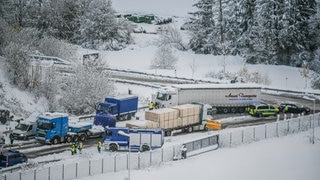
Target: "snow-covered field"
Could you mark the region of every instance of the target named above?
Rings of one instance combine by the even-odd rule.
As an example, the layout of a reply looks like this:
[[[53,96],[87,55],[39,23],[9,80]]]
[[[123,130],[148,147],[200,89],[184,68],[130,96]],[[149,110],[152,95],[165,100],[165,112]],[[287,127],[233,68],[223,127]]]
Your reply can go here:
[[[179,179],[192,180],[196,179],[207,180],[217,179],[222,180],[235,180],[239,179],[254,180],[268,180],[272,179],[291,180],[299,180],[303,179],[312,180],[318,180],[320,177],[320,128],[315,128],[316,139],[315,144],[310,144],[310,131],[284,137],[265,140],[247,145],[241,146],[234,148],[224,148],[188,158],[184,160],[165,163],[160,166],[152,167],[141,170],[131,170],[130,175],[132,180],[162,180],[164,179],[173,180]],[[83,178],[80,180],[101,180],[105,179],[122,180],[128,178],[128,170],[116,173],[110,173]]]

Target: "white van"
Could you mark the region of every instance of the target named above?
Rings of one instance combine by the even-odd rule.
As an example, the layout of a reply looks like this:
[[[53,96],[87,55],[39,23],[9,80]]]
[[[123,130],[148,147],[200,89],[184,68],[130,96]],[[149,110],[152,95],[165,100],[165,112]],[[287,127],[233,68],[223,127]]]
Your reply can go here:
[[[14,139],[19,140],[27,140],[33,138],[35,138],[36,127],[37,125],[36,121],[20,121],[19,124],[16,125],[14,131],[13,129],[13,133]]]

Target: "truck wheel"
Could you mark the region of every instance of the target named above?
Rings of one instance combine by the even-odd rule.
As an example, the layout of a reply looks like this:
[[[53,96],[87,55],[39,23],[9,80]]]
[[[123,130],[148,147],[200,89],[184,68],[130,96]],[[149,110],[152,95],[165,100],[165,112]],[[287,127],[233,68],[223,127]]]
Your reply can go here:
[[[85,141],[87,138],[85,134],[80,135],[80,139],[79,137],[80,141]]]
[[[224,109],[223,107],[223,113],[227,114],[229,111],[229,109],[225,107]]]
[[[245,112],[245,108],[243,107],[241,107],[238,109],[239,113],[244,113]]]
[[[142,152],[149,151],[150,151],[150,147],[149,146],[145,144],[146,145],[142,145],[141,150]]]
[[[76,134],[73,139],[74,142],[78,142],[79,140],[79,138]]]
[[[126,120],[131,120],[132,117],[131,114],[129,114],[126,116]]]
[[[66,139],[67,144],[68,143],[72,142],[72,137],[71,136],[67,136]]]
[[[171,130],[167,130],[169,131],[165,131],[165,136],[171,136]]]
[[[109,147],[109,151],[114,152],[118,150],[118,148],[116,144],[110,144]]]
[[[59,143],[59,139],[57,137],[53,139],[52,142],[54,144],[58,144]]]
[[[193,131],[193,127],[189,126],[191,127],[188,127],[187,131],[189,132],[187,133],[192,133]]]
[[[7,120],[6,119],[5,117],[0,117],[0,120],[2,124],[5,124]]]
[[[208,128],[205,124],[204,127],[203,131],[204,129],[204,131],[208,131]]]
[[[236,113],[236,108],[231,108],[231,113]]]
[[[259,113],[258,116],[260,119],[262,117],[262,113]]]

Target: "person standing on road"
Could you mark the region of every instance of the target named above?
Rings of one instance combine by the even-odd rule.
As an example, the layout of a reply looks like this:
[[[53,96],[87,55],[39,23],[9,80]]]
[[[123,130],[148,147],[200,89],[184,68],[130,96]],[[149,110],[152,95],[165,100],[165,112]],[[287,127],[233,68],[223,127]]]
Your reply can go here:
[[[98,151],[100,154],[102,146],[102,145],[101,141],[98,141],[97,146]]]
[[[82,154],[82,152],[83,144],[81,140],[78,145],[79,153]]]
[[[76,148],[75,144],[72,144],[71,149],[71,153],[72,155],[76,154]]]
[[[180,149],[181,153],[181,159],[186,159],[187,157],[187,148],[185,144],[183,144]]]
[[[154,108],[154,103],[151,101],[149,104],[149,110],[153,110]]]
[[[9,140],[10,138],[10,144],[12,145],[14,141],[14,137],[12,131],[10,131]]]

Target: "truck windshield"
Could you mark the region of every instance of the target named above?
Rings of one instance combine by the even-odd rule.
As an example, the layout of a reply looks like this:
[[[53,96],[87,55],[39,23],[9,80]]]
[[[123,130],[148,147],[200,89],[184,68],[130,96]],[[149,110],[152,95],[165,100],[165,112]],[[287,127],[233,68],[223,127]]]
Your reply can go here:
[[[28,129],[28,125],[20,123],[14,128],[22,131],[26,131]]]
[[[157,95],[157,99],[163,101],[164,101],[168,98],[166,98],[167,94],[165,94],[158,92]]]
[[[104,106],[100,104],[99,103],[97,110],[97,111],[101,111],[106,112],[108,109],[108,107]]]
[[[43,122],[39,121],[38,123],[37,121],[37,127],[41,129],[49,130],[54,128],[53,124],[45,122]]]

